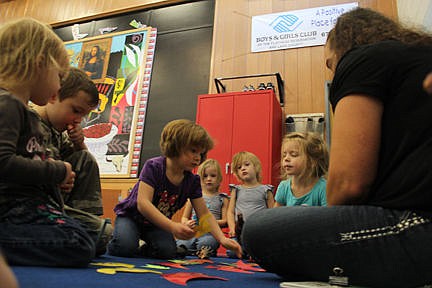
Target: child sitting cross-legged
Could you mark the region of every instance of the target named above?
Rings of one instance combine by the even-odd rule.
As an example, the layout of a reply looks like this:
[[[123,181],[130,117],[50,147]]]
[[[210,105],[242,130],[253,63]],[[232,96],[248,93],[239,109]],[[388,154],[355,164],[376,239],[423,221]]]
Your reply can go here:
[[[99,94],[95,85],[82,69],[71,68],[66,78],[62,80],[59,93],[51,96],[47,104],[43,106],[31,105],[39,117],[44,137],[44,144],[49,150],[51,158],[69,162],[76,175],[73,187],[61,186],[62,197],[65,205],[64,209],[68,215],[84,224],[89,234],[93,236],[96,242],[97,255],[104,254],[113,229],[111,224],[105,222],[106,220],[99,217],[103,212],[99,168],[95,158],[89,151],[84,141],[84,133],[80,124],[83,118],[98,106]]]
[[[207,159],[198,168],[203,196],[206,205],[215,218],[219,226],[223,227],[227,225],[227,212],[229,200],[226,194],[218,192],[222,178],[221,169],[217,161],[213,159]],[[184,249],[189,253],[194,253],[203,258],[217,255],[217,249],[219,248],[219,244],[211,233],[207,233],[197,238],[195,237],[189,240],[177,240],[177,246]],[[198,225],[199,220],[195,212],[192,208],[192,204],[189,200],[185,206],[182,218],[182,223],[184,223],[193,229]]]

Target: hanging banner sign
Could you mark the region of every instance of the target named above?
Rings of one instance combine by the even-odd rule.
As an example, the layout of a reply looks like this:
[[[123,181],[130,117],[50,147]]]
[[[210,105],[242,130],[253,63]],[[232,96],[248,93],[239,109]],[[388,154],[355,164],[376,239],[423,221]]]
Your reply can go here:
[[[333,28],[339,16],[348,11],[358,7],[358,2],[320,7],[278,13],[254,16],[252,17],[251,52],[257,52],[295,48],[322,45],[324,45],[329,31]]]

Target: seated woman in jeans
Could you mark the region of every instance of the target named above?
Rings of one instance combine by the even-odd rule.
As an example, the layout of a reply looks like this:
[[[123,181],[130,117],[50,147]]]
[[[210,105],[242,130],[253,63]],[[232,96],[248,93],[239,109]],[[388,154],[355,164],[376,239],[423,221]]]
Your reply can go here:
[[[350,285],[373,287],[416,287],[432,283],[431,263],[432,251],[432,124],[430,116],[432,109],[432,96],[423,91],[423,81],[432,68],[432,38],[429,34],[407,29],[390,19],[369,9],[357,8],[340,16],[334,28],[329,34],[326,45],[326,64],[334,73],[330,94],[330,99],[334,113],[327,194],[328,207],[281,207],[258,212],[246,224],[242,235],[246,251],[264,268],[292,281],[326,281],[335,274],[347,277]]]

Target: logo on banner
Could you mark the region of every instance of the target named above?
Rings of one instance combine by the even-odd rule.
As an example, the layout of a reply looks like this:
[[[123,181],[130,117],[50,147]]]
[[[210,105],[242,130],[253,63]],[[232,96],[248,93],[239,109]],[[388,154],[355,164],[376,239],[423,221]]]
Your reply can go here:
[[[303,23],[303,21],[298,21],[300,20],[296,15],[288,14],[287,15],[279,16],[273,21],[269,24],[273,29],[274,30],[279,33],[287,32],[291,32],[295,30],[299,25]]]

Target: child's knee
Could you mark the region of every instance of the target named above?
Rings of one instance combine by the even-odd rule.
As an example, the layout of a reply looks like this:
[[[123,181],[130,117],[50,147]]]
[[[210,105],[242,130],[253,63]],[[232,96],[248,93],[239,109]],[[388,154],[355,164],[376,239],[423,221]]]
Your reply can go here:
[[[212,237],[209,237],[205,239],[202,239],[202,241],[198,241],[197,245],[197,249],[200,250],[203,246],[208,247],[213,251],[217,251],[218,247],[219,249],[219,244],[216,239]]]
[[[176,258],[177,254],[177,248],[169,247],[171,248],[163,249],[158,249],[154,256],[155,258],[166,259],[171,259]]]
[[[125,239],[115,238],[114,238],[108,243],[107,248],[107,253],[110,255],[122,257],[128,257],[128,258],[136,256],[136,255],[138,251],[138,243],[135,242],[137,241],[132,241],[126,238]]]

